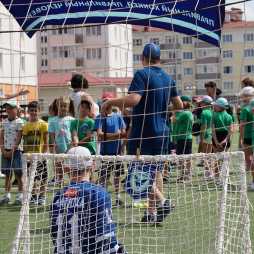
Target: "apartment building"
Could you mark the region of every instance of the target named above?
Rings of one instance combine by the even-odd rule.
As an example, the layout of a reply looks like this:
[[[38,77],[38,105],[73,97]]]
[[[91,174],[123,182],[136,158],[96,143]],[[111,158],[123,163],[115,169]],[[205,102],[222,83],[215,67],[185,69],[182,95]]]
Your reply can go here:
[[[132,25],[113,25],[97,26],[83,27],[63,26],[52,26],[47,27],[54,30],[48,30],[37,32],[38,64],[37,62],[38,73],[80,72],[87,72],[99,77],[133,77],[132,58]]]
[[[36,39],[35,35],[31,40],[24,32],[17,33],[19,32],[11,33],[0,33],[0,95],[8,93],[12,93],[20,91],[21,87],[31,90],[29,94],[18,97],[20,104],[26,104],[32,100],[37,100],[37,68],[36,61],[37,63],[36,48]],[[0,2],[0,30],[9,31],[16,31],[20,30],[20,26],[13,17]],[[1,105],[4,102],[0,102]]]
[[[222,89],[224,97],[233,103],[236,99],[235,95],[240,89],[241,80],[248,76],[254,78],[254,25],[254,21],[245,21],[243,10],[233,7],[230,11],[226,11],[225,21],[223,27],[221,41],[221,53],[219,48],[206,42],[178,33],[161,29],[138,26],[133,26],[133,63],[134,73],[142,67],[141,60],[141,56],[143,48],[146,44],[152,42],[160,46],[161,52],[161,60],[160,65],[177,83],[178,89],[180,94],[188,94],[192,96],[206,94],[204,87],[205,82],[213,80],[217,83],[218,87]]]

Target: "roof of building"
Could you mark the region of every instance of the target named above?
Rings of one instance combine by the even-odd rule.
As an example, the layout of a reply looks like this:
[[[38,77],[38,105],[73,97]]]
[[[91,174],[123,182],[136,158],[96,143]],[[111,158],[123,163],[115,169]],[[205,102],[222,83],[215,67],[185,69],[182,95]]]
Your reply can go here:
[[[71,79],[72,77],[72,73],[39,73],[38,76],[38,87],[68,87],[68,83]],[[98,77],[90,73],[81,73],[88,81],[89,86],[100,86],[105,85],[110,86],[119,86],[130,85],[132,80],[133,79],[129,77],[125,78],[124,77],[120,78]]]

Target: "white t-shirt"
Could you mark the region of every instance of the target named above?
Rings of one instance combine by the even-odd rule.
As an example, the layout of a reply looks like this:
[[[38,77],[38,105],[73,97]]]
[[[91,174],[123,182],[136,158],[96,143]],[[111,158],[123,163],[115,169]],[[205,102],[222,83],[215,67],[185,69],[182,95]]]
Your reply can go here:
[[[75,113],[76,111],[75,116],[75,117],[77,120],[79,116],[79,112],[78,109],[81,101],[81,97],[86,94],[88,95],[88,94],[81,91],[73,91],[69,96],[70,99],[71,97],[74,101]],[[99,115],[99,107],[93,100],[94,110],[95,116]]]
[[[19,118],[14,119],[16,120],[9,121],[9,119],[7,118],[2,121],[0,125],[0,131],[4,130],[4,149],[12,149],[14,145],[17,140],[18,131],[23,130],[23,125],[24,125],[23,121]],[[18,149],[21,149],[21,141],[20,143]]]

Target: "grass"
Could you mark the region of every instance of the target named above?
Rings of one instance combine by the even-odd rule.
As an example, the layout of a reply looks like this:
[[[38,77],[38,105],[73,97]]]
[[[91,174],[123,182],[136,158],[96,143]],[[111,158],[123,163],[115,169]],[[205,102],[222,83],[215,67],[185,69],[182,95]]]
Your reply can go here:
[[[212,183],[208,183],[201,181],[203,173],[202,168],[195,167],[193,179],[192,183],[183,185],[176,185],[176,179],[179,175],[179,169],[174,169],[172,173],[171,188],[171,200],[176,203],[176,208],[167,218],[164,223],[157,225],[150,225],[139,223],[142,217],[145,209],[134,209],[134,215],[133,217],[129,206],[122,208],[113,207],[113,213],[117,234],[117,239],[124,244],[128,253],[162,253],[215,253],[215,247],[214,243],[218,236],[218,223],[221,192],[221,188],[216,186]],[[239,186],[237,183],[237,179],[233,169],[239,165],[238,161],[234,160],[231,165],[231,179],[232,185],[230,185],[227,194],[227,207],[225,227],[225,240],[229,240],[227,248],[231,253],[242,253],[243,243],[241,243],[242,228],[241,221],[242,216],[236,217],[237,214],[241,214],[241,210],[239,210],[240,200]],[[52,244],[49,233],[49,206],[57,190],[48,188],[46,193],[47,197],[47,204],[45,207],[31,206],[29,211],[31,248],[31,253],[52,253]],[[10,253],[15,232],[18,224],[20,211],[21,207],[10,204],[0,208],[0,253]],[[238,150],[238,133],[234,133],[232,145],[232,150]],[[131,199],[122,191],[122,198],[128,206],[131,202]],[[4,191],[4,180],[0,180],[0,198],[2,198]],[[248,190],[248,196],[251,204],[254,200],[254,192]],[[113,187],[110,183],[108,189],[112,197],[112,202],[114,205],[114,194],[112,194]],[[17,188],[13,186],[12,199],[13,203],[16,195]],[[250,226],[250,236],[253,243],[254,241],[254,230]],[[250,209],[249,214],[251,222],[254,220],[254,212]],[[193,145],[193,153],[197,153],[197,146],[194,140]],[[164,195],[168,196],[168,189],[165,183],[164,190]],[[247,173],[247,182],[251,181],[251,177]],[[237,223],[232,225],[233,218]],[[132,223],[130,217],[136,220]]]

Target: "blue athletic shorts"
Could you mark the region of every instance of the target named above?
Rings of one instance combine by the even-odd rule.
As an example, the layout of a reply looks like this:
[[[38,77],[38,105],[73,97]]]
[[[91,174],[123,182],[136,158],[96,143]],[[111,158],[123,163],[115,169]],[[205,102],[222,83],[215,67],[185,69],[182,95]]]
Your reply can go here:
[[[2,174],[13,174],[13,168],[14,170],[14,174],[19,175],[23,175],[22,164],[22,162],[21,157],[22,153],[21,151],[17,149],[14,153],[12,157],[12,158],[9,159],[4,157],[3,153],[1,159],[1,170]],[[11,150],[12,149],[5,149],[7,152]]]

